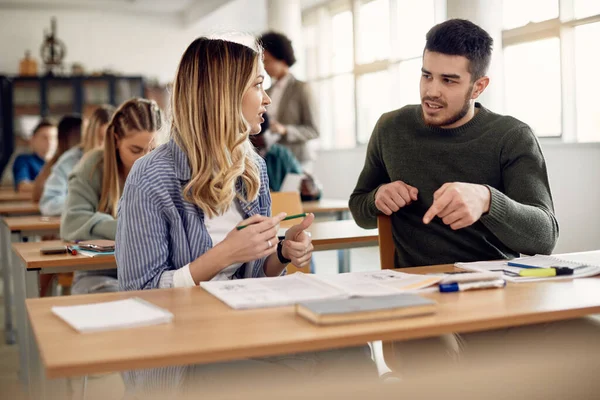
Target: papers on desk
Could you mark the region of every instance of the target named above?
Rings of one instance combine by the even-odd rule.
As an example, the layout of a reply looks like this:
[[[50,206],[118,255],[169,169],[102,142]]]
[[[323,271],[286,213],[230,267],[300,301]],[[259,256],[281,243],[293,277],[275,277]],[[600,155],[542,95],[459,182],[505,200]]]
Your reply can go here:
[[[381,296],[417,290],[438,283],[443,277],[437,276],[417,275],[388,270],[379,270],[371,272],[348,273],[324,277],[319,277],[313,274],[297,273],[280,277],[219,281],[201,282],[201,286],[210,293],[234,309],[247,309],[284,306],[310,301],[332,299],[341,299],[353,297]]]
[[[173,314],[166,310],[139,298],[130,298],[130,299],[101,303],[97,303],[73,306],[56,307],[52,307],[52,312],[80,333],[87,333],[147,326],[171,322],[173,318]]]
[[[536,282],[550,280],[564,280],[589,277],[600,275],[600,253],[596,252],[589,252],[585,253],[577,253],[551,256],[543,255],[539,255],[528,257],[523,257],[511,260],[462,263],[454,264],[460,268],[471,271],[487,272],[492,271],[501,272],[504,274],[503,279],[512,282]],[[521,267],[508,265],[508,261],[522,264],[532,268],[568,267],[573,269],[573,275],[546,277],[524,277],[518,276],[519,272],[524,268]]]

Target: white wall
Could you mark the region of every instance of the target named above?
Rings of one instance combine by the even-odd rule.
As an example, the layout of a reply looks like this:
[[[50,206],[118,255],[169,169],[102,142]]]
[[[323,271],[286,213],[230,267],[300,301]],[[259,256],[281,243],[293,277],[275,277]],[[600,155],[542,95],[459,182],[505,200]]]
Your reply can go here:
[[[67,52],[65,63],[68,68],[74,62],[81,62],[88,72],[110,68],[122,74],[139,74],[165,82],[172,80],[182,53],[192,40],[200,35],[228,31],[259,33],[267,28],[265,0],[234,0],[186,28],[179,18],[171,17],[138,16],[130,14],[97,11],[43,10],[24,10],[2,9],[0,13],[0,73],[17,74],[19,60],[23,57],[25,50],[29,49],[38,61],[38,71],[42,70],[39,50],[42,43],[44,29],[49,29],[51,16],[57,17],[58,37],[66,44]]]
[[[556,215],[560,225],[560,236],[555,252],[566,252],[596,250],[600,248],[600,184],[598,176],[600,169],[600,144],[563,144],[543,143],[542,146],[547,163],[551,189],[553,194]],[[355,185],[364,163],[366,149],[364,146],[356,149],[333,151],[321,151],[315,166],[316,176],[323,185],[324,197],[331,198],[348,199]]]

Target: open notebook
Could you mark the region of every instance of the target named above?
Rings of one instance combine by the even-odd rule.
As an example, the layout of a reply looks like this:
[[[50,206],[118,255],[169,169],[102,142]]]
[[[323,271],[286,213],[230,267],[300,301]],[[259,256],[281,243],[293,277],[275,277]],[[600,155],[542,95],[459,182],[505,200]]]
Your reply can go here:
[[[444,276],[438,276],[409,274],[391,270],[379,270],[375,271],[348,273],[329,276],[319,276],[312,274],[297,273],[284,276],[267,278],[201,282],[201,286],[210,293],[234,309],[248,309],[291,305],[302,302],[332,299],[343,299],[353,297],[370,297],[390,295],[421,289],[438,283]]]
[[[550,256],[546,255],[538,255],[518,258],[513,260],[508,260],[462,263],[457,263],[454,265],[467,270],[485,272],[490,271],[503,272],[505,280],[513,282],[524,282],[552,280],[566,280],[576,278],[582,278],[600,275],[600,251],[588,252],[562,254]],[[508,265],[509,261],[526,265],[535,268],[566,267],[572,268],[574,271],[573,275],[548,277],[527,277],[513,276],[520,272],[522,268]]]
[[[174,318],[172,313],[153,304],[139,298],[128,299],[109,302],[70,306],[52,307],[51,311],[80,333],[87,333],[130,328],[153,325],[171,322]]]

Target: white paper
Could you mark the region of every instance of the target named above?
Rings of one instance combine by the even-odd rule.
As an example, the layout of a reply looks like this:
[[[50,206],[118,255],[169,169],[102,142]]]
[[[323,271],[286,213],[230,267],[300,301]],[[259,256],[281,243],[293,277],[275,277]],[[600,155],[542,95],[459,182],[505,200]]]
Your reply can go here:
[[[225,281],[217,281],[201,282],[200,286],[234,309],[243,309],[273,307],[291,305],[299,302],[332,298],[342,298],[347,297],[343,290],[325,284],[313,275],[307,275],[299,273],[278,277],[246,279]]]
[[[444,276],[439,276],[412,274],[405,273],[392,270],[378,270],[374,271],[351,273],[346,273],[320,278],[327,283],[341,288],[351,296],[381,296],[400,293],[399,292],[418,290],[438,283]]]
[[[173,318],[173,314],[153,304],[139,298],[128,299],[109,302],[80,305],[74,306],[52,307],[52,312],[78,331],[82,333],[86,333],[153,325],[171,322]]]
[[[304,175],[302,174],[287,173],[285,176],[280,189],[280,192],[300,192],[300,186]]]
[[[443,277],[435,276],[407,274],[395,271],[380,270],[371,272],[347,273],[334,276],[321,277],[311,274],[297,273],[281,277],[261,278],[214,282],[201,282],[201,286],[210,293],[234,309],[245,309],[284,306],[312,300],[321,300],[337,298],[347,298],[355,296],[378,296],[416,290],[432,285],[440,281]]]

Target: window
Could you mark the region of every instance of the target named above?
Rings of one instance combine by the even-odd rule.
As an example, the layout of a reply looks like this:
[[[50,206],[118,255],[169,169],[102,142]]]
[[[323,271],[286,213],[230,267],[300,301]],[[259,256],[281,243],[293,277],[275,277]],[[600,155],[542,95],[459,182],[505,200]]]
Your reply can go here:
[[[367,143],[378,119],[384,113],[406,105],[420,103],[419,86],[421,59],[426,33],[436,22],[436,4],[445,4],[445,0],[334,0],[307,10],[303,13],[303,25],[307,78],[317,102],[319,128],[321,135],[320,144],[322,149],[333,149],[348,148]]]
[[[600,141],[600,117],[593,106],[595,94],[600,90],[600,84],[594,79],[597,41],[600,36],[600,0],[532,0],[525,2],[518,0],[503,0],[503,34],[506,112],[528,123],[539,137],[561,137],[565,141],[578,141],[583,142]]]

